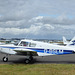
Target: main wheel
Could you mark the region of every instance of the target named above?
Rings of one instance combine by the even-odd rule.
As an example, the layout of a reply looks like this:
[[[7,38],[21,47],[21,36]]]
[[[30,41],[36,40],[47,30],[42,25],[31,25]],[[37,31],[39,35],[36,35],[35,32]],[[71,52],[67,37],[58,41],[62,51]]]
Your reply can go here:
[[[3,61],[6,62],[8,61],[8,58],[7,57],[3,57]]]
[[[30,60],[29,59],[25,59],[25,63],[28,64],[30,63]]]
[[[34,57],[29,57],[29,61],[30,59],[32,62],[33,58]]]

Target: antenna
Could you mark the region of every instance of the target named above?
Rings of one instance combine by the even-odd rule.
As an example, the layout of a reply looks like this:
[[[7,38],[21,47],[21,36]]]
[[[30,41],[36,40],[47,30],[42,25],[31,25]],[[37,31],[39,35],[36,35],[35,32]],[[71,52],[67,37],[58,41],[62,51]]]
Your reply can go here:
[[[28,33],[25,38],[26,39],[28,37],[29,33]]]

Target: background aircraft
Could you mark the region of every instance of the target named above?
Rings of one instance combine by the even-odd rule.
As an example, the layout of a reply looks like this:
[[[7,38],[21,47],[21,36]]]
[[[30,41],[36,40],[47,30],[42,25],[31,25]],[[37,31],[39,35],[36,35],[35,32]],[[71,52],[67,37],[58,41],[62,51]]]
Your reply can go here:
[[[64,36],[63,37],[63,44],[66,45],[70,42],[69,41],[68,42]]]
[[[75,46],[75,37],[73,37],[71,41],[67,41],[65,37],[63,35],[63,44],[67,46]]]

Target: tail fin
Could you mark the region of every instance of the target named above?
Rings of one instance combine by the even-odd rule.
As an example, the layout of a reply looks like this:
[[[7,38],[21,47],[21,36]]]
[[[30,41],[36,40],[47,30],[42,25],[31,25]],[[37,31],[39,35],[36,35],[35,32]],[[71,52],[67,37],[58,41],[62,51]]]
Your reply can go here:
[[[66,45],[68,46],[75,46],[75,35],[72,40]]]
[[[68,42],[64,36],[63,37],[63,42],[64,44],[68,44]]]

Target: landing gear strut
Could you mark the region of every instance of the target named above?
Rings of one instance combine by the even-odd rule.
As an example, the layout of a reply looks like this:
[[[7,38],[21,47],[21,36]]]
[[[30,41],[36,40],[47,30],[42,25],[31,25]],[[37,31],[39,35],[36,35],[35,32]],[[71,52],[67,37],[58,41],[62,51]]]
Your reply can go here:
[[[32,56],[28,56],[30,57],[25,59],[25,63],[28,64],[32,62],[33,61],[33,57]]]

